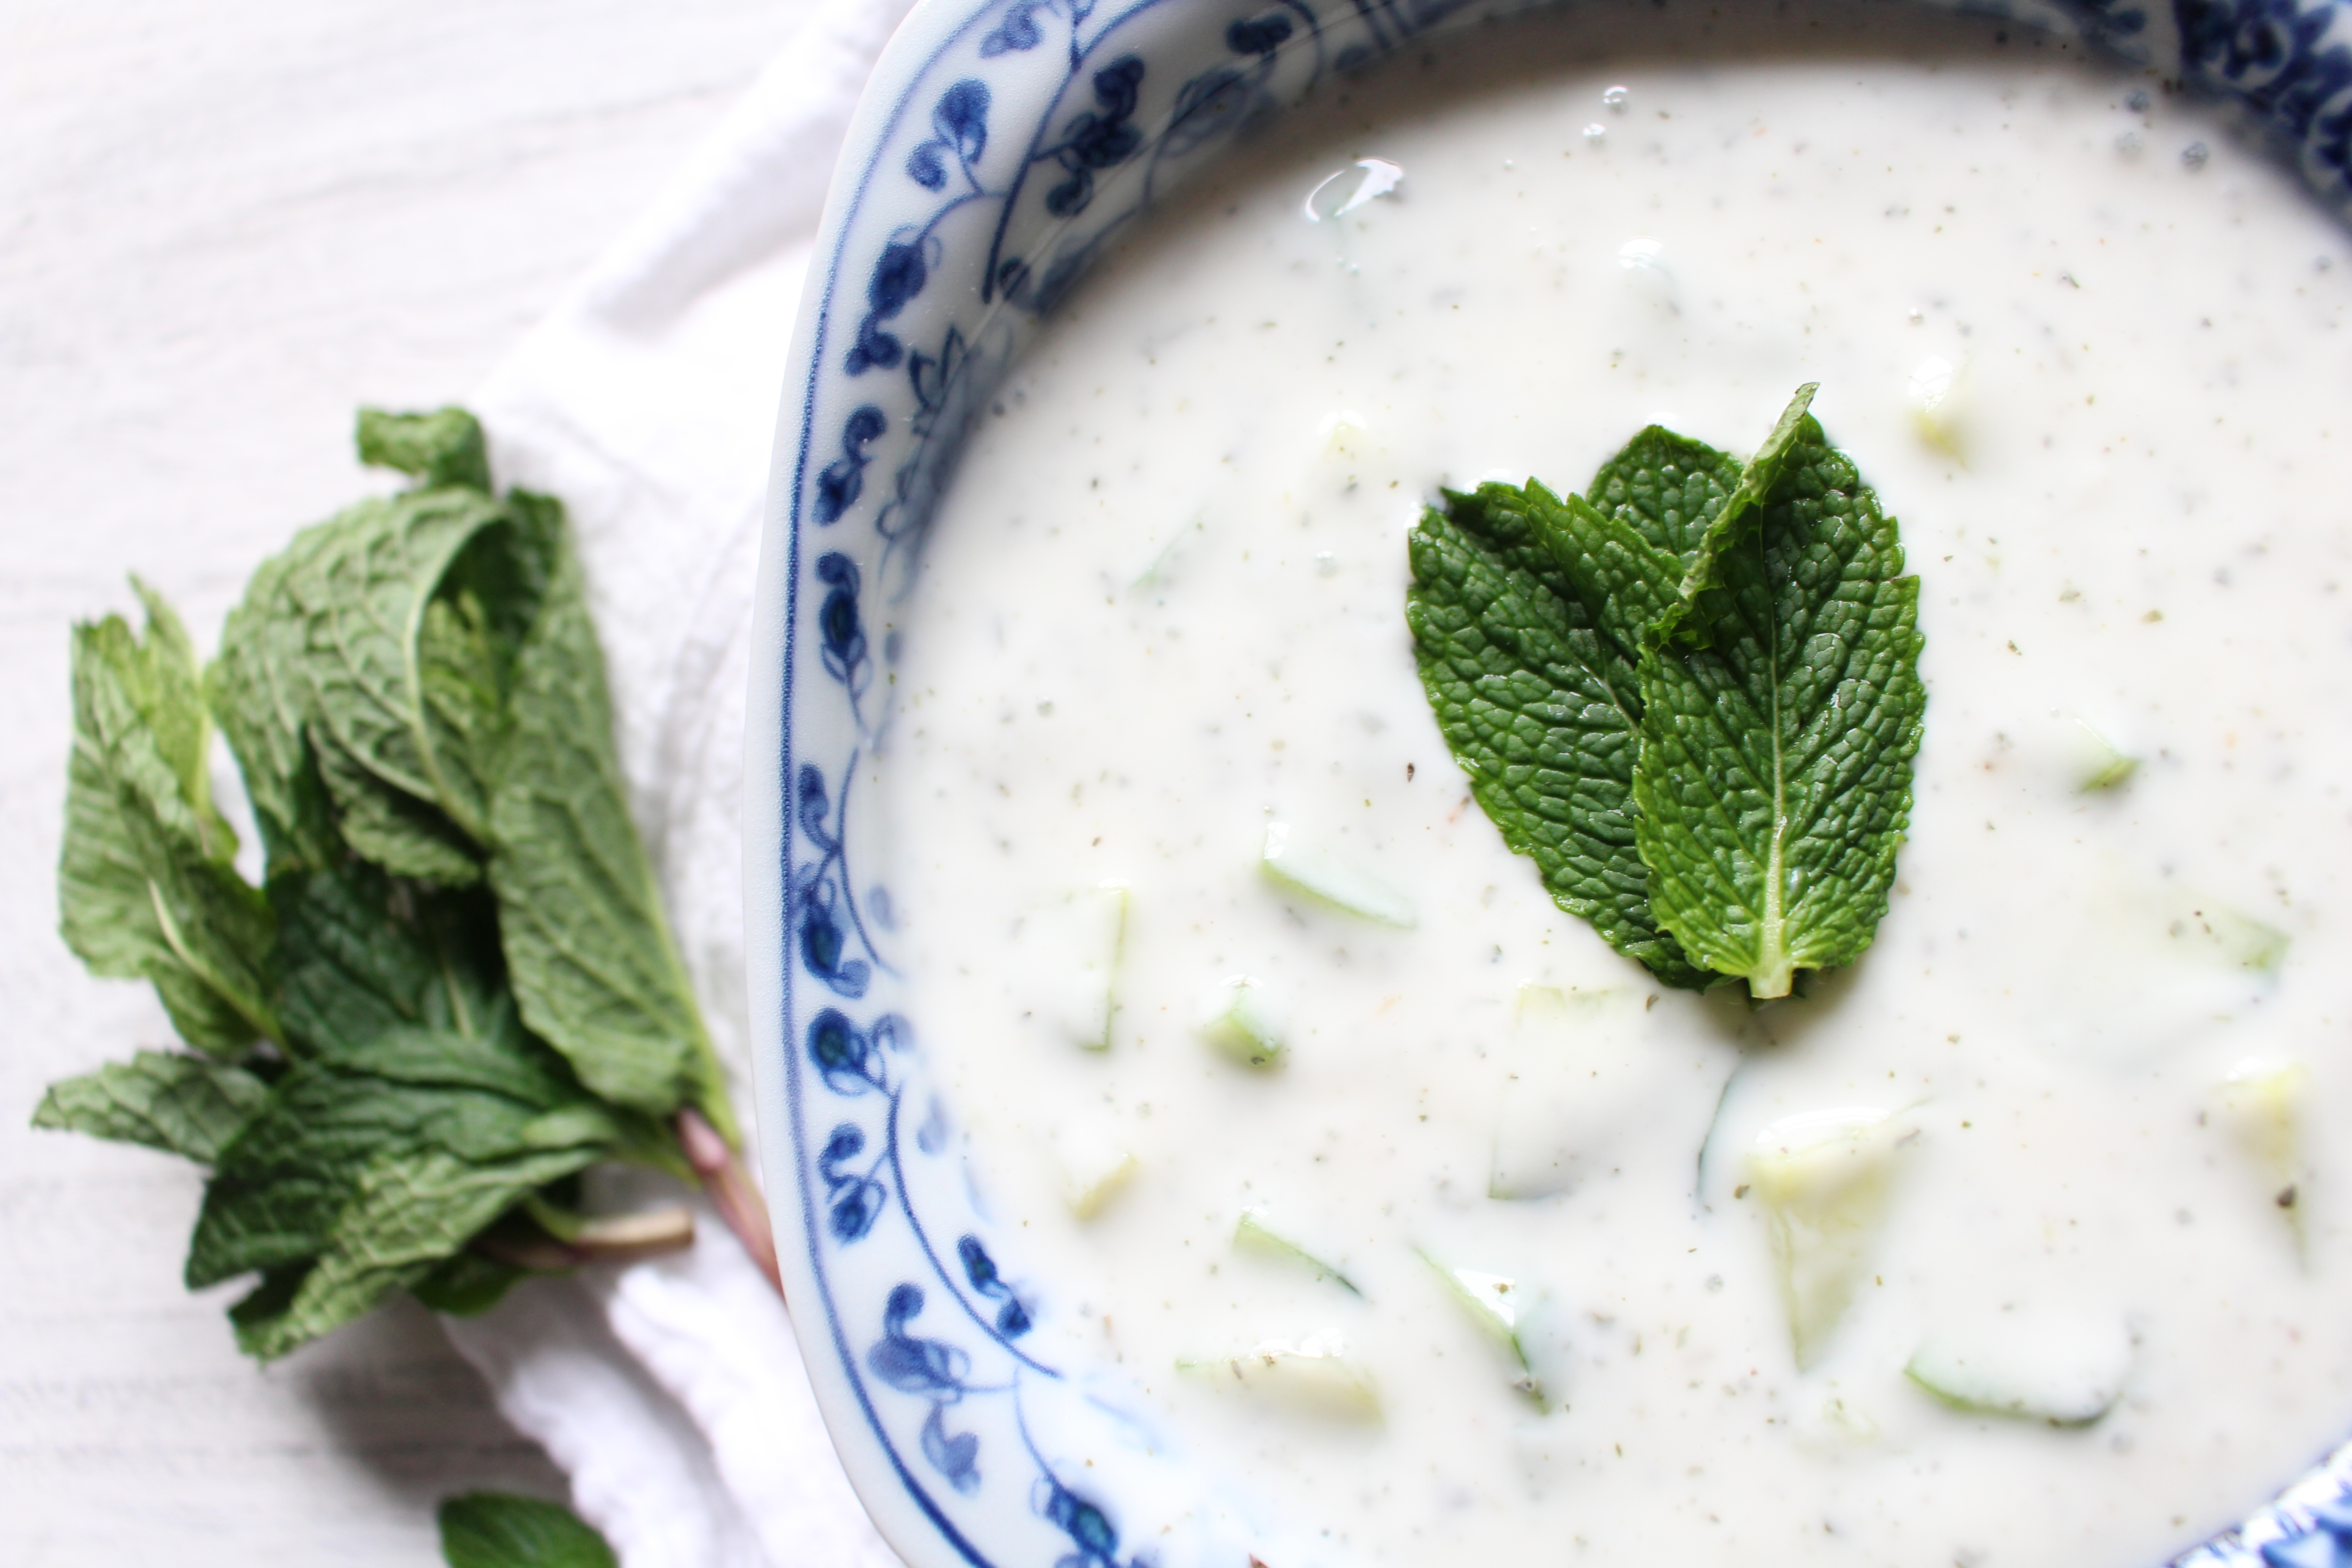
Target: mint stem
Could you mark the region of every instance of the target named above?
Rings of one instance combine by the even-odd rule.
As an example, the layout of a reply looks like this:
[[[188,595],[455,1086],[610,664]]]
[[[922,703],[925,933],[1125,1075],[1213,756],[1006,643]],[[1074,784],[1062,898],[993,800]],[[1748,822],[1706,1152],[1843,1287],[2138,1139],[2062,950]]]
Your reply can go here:
[[[783,1297],[784,1292],[767,1205],[732,1146],[698,1110],[689,1107],[679,1111],[675,1121],[681,1150],[728,1228],[735,1235],[748,1255]]]
[[[469,1243],[471,1249],[490,1259],[536,1273],[562,1273],[596,1261],[626,1262],[691,1247],[695,1234],[692,1210],[683,1205],[674,1205],[563,1225],[551,1224],[555,1213],[527,1199],[525,1208],[538,1234],[492,1230]]]
[[[691,1209],[682,1205],[669,1206],[596,1218],[584,1223],[567,1243],[594,1258],[626,1260],[690,1247],[696,1232]]]

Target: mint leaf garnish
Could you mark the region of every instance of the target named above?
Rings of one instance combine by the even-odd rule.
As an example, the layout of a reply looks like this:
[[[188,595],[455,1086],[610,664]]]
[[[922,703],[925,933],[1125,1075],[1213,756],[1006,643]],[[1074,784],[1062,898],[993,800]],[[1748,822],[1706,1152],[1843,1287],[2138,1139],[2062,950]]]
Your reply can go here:
[[[475,1491],[443,1502],[438,1516],[442,1552],[448,1568],[617,1568],[617,1558],[600,1534],[560,1505],[506,1494]]]
[[[1916,578],[1905,577],[1895,525],[1810,415],[1813,386],[1803,386],[1748,463],[1653,426],[1601,467],[1587,498],[1492,484],[1429,510],[1412,537],[1408,616],[1426,691],[1475,795],[1514,850],[1531,855],[1556,900],[1668,984],[1697,988],[1736,975],[1759,998],[1787,994],[1796,971],[1852,963],[1868,944],[1884,910],[1910,805],[1910,766],[1922,722]]]
[[[1634,784],[1638,837],[1657,918],[1701,963],[1745,980],[1758,998],[1787,995],[1796,971],[1849,964],[1867,947],[1885,910],[1910,805],[1911,763],[1919,742],[1926,694],[1918,678],[1917,578],[1905,575],[1896,524],[1807,415],[1786,454],[1786,468],[1761,501],[1730,531],[1715,560],[1717,585],[1700,598],[1709,647],[1658,649],[1642,664],[1646,719]]]

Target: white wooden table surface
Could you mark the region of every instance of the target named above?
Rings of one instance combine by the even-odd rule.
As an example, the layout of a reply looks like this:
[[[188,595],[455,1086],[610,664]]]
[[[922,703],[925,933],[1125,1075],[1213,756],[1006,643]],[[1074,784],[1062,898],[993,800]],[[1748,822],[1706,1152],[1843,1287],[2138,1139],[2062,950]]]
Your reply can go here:
[[[804,15],[799,0],[0,0],[0,1563],[18,1566],[433,1563],[432,1505],[449,1492],[488,1485],[561,1496],[562,1477],[507,1426],[426,1314],[406,1304],[264,1371],[237,1355],[222,1316],[235,1288],[187,1296],[177,1274],[200,1190],[194,1171],[159,1155],[26,1128],[43,1083],[169,1037],[143,986],[88,980],[55,935],[54,885],[68,731],[67,624],[133,605],[122,574],[136,568],[175,601],[205,647],[257,561],[367,485],[349,454],[355,405],[427,406],[463,397],[709,129]]]

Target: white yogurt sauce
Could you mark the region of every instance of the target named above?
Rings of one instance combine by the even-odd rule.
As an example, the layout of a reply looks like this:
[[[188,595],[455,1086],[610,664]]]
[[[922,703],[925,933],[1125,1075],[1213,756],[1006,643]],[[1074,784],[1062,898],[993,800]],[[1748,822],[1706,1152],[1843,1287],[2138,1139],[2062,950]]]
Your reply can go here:
[[[2256,1504],[2352,1426],[2352,1274],[2334,1128],[2352,1110],[2336,976],[2352,972],[2352,620],[2347,617],[2345,237],[2287,179],[2141,79],[2097,74],[2055,44],[1878,9],[1737,23],[1647,8],[1482,37],[1356,82],[1133,238],[1003,387],[898,605],[894,729],[876,765],[902,954],[925,988],[915,1011],[999,1213],[1018,1223],[1055,1353],[1116,1359],[1194,1450],[1254,1489],[1270,1525],[1265,1561],[2152,1564]],[[1921,594],[1928,711],[1897,896],[1864,962],[1769,1008],[1664,991],[1557,907],[1473,803],[1423,698],[1403,620],[1407,530],[1434,488],[1536,475],[1566,490],[1651,419],[1744,453],[1803,380],[1824,424],[1899,518]],[[1774,1149],[1803,1143],[1807,1116],[1878,1173],[1860,1205],[1799,1231],[1800,1271],[1849,1277],[1800,1367],[1773,1232]],[[1409,909],[1409,930],[1333,910],[1261,874],[1268,825]],[[1916,1352],[1953,1376],[2023,1379],[2087,1426],[1950,1410],[1903,1376]],[[1229,1359],[1265,1344],[1341,1350],[1360,1378],[1296,1399]],[[1242,975],[1281,1058],[1255,1069],[1215,1050],[1198,1026]],[[1484,1335],[1432,1263],[1509,1280],[1527,1371]],[[1301,204],[1360,157],[1402,169],[1391,192],[1310,221]],[[1360,1294],[1234,1235],[1243,1211],[1342,1272]],[[1126,883],[1124,942],[1108,965],[1106,879]],[[2082,790],[2109,761],[2089,731],[2139,764],[2120,786]]]

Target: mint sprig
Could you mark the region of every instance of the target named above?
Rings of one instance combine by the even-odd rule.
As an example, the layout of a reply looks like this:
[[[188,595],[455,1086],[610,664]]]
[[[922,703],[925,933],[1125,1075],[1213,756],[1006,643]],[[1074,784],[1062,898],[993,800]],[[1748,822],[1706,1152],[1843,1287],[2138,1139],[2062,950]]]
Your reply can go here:
[[[1748,463],[1653,426],[1600,468],[1587,498],[1491,483],[1428,510],[1412,537],[1408,616],[1425,689],[1475,796],[1514,850],[1532,856],[1557,901],[1670,985],[1699,989],[1733,975],[1759,999],[1788,994],[1799,972],[1851,963],[1867,947],[1885,911],[1907,816],[1925,699],[1917,670],[1917,579],[1905,575],[1897,527],[1810,414],[1808,384]]]
[[[735,1119],[628,806],[612,731],[606,674],[561,507],[548,497],[493,490],[479,425],[461,410],[361,416],[361,456],[418,480],[307,530],[257,571],[207,671],[171,608],[144,585],[145,636],[115,616],[74,631],[75,734],[59,886],[62,933],[93,973],[150,980],[192,1054],[152,1052],[50,1087],[34,1122],[164,1149],[212,1168],[184,1271],[191,1288],[257,1275],[230,1315],[246,1351],[275,1358],[404,1289],[447,1311],[486,1309],[521,1274],[681,1235],[679,1223],[603,1222],[577,1214],[576,1175],[597,1161],[623,1160],[702,1182],[772,1277],[772,1246],[733,1150]],[[207,752],[216,721],[234,752],[263,842],[262,886],[238,873],[236,838],[212,798]]]

